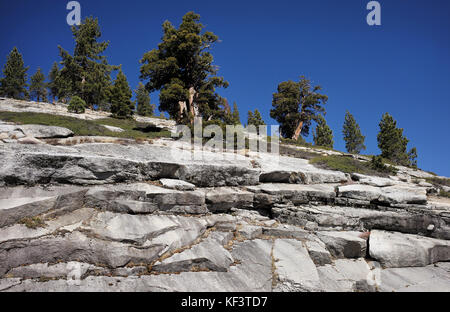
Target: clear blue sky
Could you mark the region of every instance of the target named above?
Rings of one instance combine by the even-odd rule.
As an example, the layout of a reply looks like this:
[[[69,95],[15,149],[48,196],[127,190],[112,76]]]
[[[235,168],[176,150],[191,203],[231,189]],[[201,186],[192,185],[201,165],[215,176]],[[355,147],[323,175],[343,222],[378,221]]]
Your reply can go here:
[[[304,75],[323,87],[323,92],[329,96],[327,120],[335,135],[335,149],[345,150],[342,138],[342,125],[346,109],[353,113],[366,137],[367,154],[379,154],[376,138],[380,116],[385,112],[391,113],[410,140],[409,148],[417,146],[419,155],[419,167],[450,177],[449,113],[450,109],[450,0],[381,0],[382,14],[382,26],[370,28],[366,22],[368,0],[309,0],[243,1],[179,0],[165,1],[131,0],[127,1],[105,0],[80,0],[83,17],[91,15],[99,18],[104,39],[112,42],[106,53],[111,64],[122,64],[133,90],[139,82],[139,60],[145,52],[156,47],[162,37],[161,24],[167,19],[177,26],[185,12],[193,10],[202,16],[202,22],[221,39],[212,52],[223,76],[230,82],[231,86],[221,93],[231,102],[236,101],[240,109],[242,122],[246,122],[247,110],[259,109],[267,123],[274,124],[269,115],[272,97],[278,83]],[[57,44],[72,52],[73,44],[70,29],[66,22],[66,0],[0,0],[0,61],[1,67],[12,47],[17,45],[32,75],[40,65],[47,74],[52,63],[59,59]],[[151,100],[156,104],[159,98],[154,94]]]

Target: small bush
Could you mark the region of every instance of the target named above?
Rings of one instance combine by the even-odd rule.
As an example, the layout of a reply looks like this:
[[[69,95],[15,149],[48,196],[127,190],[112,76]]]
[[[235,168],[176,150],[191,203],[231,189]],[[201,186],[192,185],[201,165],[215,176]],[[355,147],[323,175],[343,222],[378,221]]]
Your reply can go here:
[[[426,181],[434,185],[439,187],[440,186],[446,186],[450,187],[450,179],[441,178],[437,177],[433,177],[431,178],[426,178]]]
[[[72,113],[80,114],[85,112],[86,102],[77,96],[73,96],[71,100],[68,107],[68,111]]]
[[[26,217],[19,221],[20,224],[24,224],[27,228],[34,229],[41,227],[45,227],[46,225],[46,224],[41,218],[36,216],[37,217]]]
[[[450,198],[450,192],[448,192],[441,190],[438,195],[438,196],[443,197]]]
[[[371,160],[370,165],[371,169],[372,169],[379,172],[383,172],[389,174],[394,174],[398,171],[395,168],[395,167],[389,165],[389,166],[385,164],[382,157],[380,156],[373,156]]]

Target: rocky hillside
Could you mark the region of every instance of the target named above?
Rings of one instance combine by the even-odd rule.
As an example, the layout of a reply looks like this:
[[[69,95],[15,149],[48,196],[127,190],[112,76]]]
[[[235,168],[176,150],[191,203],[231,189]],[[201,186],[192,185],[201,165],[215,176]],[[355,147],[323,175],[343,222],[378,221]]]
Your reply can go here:
[[[435,180],[449,181],[423,171],[399,167],[396,175],[382,177],[317,168],[301,155],[309,154],[346,156],[365,163],[366,157],[293,146],[284,146],[289,152],[277,161],[272,154],[202,152],[201,160],[191,160],[191,154],[180,143],[167,138],[142,141],[92,137],[88,140],[74,137],[72,130],[58,127],[0,122],[0,291],[389,291],[450,291],[450,200],[435,195],[449,187],[428,182]],[[4,99],[0,103],[0,111],[66,114],[64,106],[13,101]],[[173,129],[174,123],[161,119],[146,119],[157,127]],[[88,120],[106,118],[89,111],[74,117]]]

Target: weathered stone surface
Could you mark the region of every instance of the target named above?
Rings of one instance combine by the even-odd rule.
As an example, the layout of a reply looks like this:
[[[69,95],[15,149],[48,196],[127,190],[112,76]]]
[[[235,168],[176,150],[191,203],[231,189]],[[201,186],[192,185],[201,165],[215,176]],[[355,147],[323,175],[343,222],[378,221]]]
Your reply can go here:
[[[264,227],[263,230],[263,235],[271,236],[277,238],[292,238],[301,240],[309,237],[310,233],[306,231],[299,227],[294,226],[290,225],[282,224],[275,227]]]
[[[11,226],[0,228],[0,243],[12,240],[38,238],[49,234],[59,230],[70,232],[80,227],[82,222],[92,217],[97,213],[94,209],[82,208],[66,214],[65,214],[54,219],[43,221],[45,226],[34,228],[29,228],[25,225],[21,224],[16,224]]]
[[[135,183],[133,184],[126,184],[110,186],[100,186],[92,188],[86,193],[86,206],[98,208],[115,212],[137,213],[139,214],[152,213],[156,211],[178,213],[203,214],[207,212],[204,193],[197,191],[188,191],[184,192],[162,188],[154,185],[143,183]]]
[[[450,260],[450,241],[434,239],[415,235],[381,231],[372,231],[369,240],[369,250],[370,256],[380,262],[383,266],[388,268],[399,267],[419,267],[424,266],[438,262]]]
[[[450,292],[450,263],[438,263],[424,267],[392,268],[381,270],[379,274],[379,279],[380,281],[378,287],[380,291],[387,292]]]
[[[332,263],[332,260],[330,252],[326,249],[326,245],[321,241],[318,239],[314,240],[308,240],[304,243],[308,251],[311,258],[316,265],[317,266],[321,266]]]
[[[274,245],[273,252],[274,264],[276,268],[276,272],[278,279],[277,290],[288,291],[311,291],[318,290],[319,284],[319,276],[316,268],[308,253],[307,249],[303,246],[302,242],[294,239],[276,239]]]
[[[367,202],[374,202],[388,205],[407,204],[426,204],[427,200],[426,194],[426,190],[423,188],[401,185],[388,186],[382,188],[368,185],[356,184],[351,185],[338,186],[338,196],[342,198],[346,198],[364,201]]]
[[[82,184],[106,184],[122,182],[136,182],[163,178],[180,179],[202,187],[213,186],[224,186],[253,185],[259,183],[259,171],[252,168],[250,161],[244,157],[232,160],[220,159],[217,154],[210,152],[205,152],[201,161],[191,160],[190,155],[187,151],[177,150],[167,147],[148,145],[138,145],[122,146],[118,144],[99,144],[94,143],[77,145],[70,148],[65,147],[42,145],[23,145],[9,144],[7,148],[0,151],[0,155],[5,159],[0,168],[0,184],[30,184],[55,182],[59,183]]]
[[[159,253],[164,249],[164,245],[153,245],[146,248],[140,248],[116,242],[106,241],[90,238],[78,232],[58,236],[49,236],[31,240],[20,240],[4,242],[0,244],[0,277],[12,268],[27,264],[55,262],[60,261],[68,262],[71,261],[78,261],[93,264],[101,264],[113,268],[123,266],[130,262],[139,263],[143,262],[148,263],[156,259]]]
[[[360,237],[362,233],[349,231],[350,232],[342,232],[330,231],[328,232],[322,231],[316,233],[317,237],[324,242],[327,248],[334,257],[339,258],[356,258],[365,257],[367,244],[366,240]]]
[[[148,242],[167,232],[180,229],[185,231],[184,237],[192,237],[191,241],[202,235],[206,229],[205,225],[200,222],[197,218],[192,218],[173,216],[143,215],[136,215],[120,214],[109,212],[100,213],[88,223],[82,227],[82,230],[91,233],[97,237],[114,241],[143,245]]]
[[[295,205],[303,204],[311,202],[330,203],[334,202],[336,194],[334,189],[335,185],[301,185],[291,184],[269,183],[265,183],[260,185],[246,187],[246,189],[252,192],[255,192],[255,205],[261,207],[269,207],[275,204],[286,203],[291,203]]]
[[[253,239],[261,235],[262,235],[263,231],[262,232],[262,227],[258,226],[254,226],[246,224],[243,224],[237,231],[240,236],[246,239]]]
[[[38,139],[53,138],[64,138],[69,137],[75,134],[70,130],[62,127],[39,125],[0,125],[0,133],[8,133],[10,138],[14,138],[19,139],[25,137],[33,137]]]
[[[203,241],[180,253],[177,253],[161,262],[154,265],[152,269],[158,272],[183,272],[193,270],[206,270],[222,272],[226,272],[230,266],[234,261],[229,251],[224,248],[217,240],[208,237]]]
[[[392,186],[398,183],[398,182],[393,180],[389,178],[385,178],[373,176],[369,176],[356,173],[353,173],[351,176],[353,180],[357,181],[361,184],[363,184],[377,187],[381,187]]]
[[[332,264],[328,264],[317,268],[321,283],[321,286],[324,291],[331,292],[353,292],[357,291],[372,292],[376,291],[378,285],[375,272],[372,271],[370,267],[364,259],[338,259]]]
[[[170,189],[181,190],[179,191],[193,190],[195,189],[195,185],[191,183],[186,182],[186,181],[171,179],[160,179],[162,186]]]
[[[224,187],[219,187],[221,188],[207,189],[204,190],[206,198],[206,203],[209,210],[213,212],[226,212],[234,208],[244,209],[243,208],[249,209],[253,207],[253,203],[254,195],[253,193],[236,188]]]
[[[16,188],[3,188],[0,197],[0,228],[6,226],[14,224],[27,217],[34,217],[46,212],[53,211],[57,214],[69,212],[81,208],[84,200],[85,189],[74,187],[55,187],[49,190],[34,188],[28,189],[20,187]]]

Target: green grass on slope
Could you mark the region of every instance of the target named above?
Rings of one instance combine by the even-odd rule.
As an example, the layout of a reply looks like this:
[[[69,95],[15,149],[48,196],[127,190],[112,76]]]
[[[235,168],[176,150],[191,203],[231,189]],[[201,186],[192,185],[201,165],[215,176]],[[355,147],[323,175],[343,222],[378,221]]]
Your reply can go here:
[[[339,171],[346,173],[355,173],[385,177],[394,174],[390,172],[385,172],[374,170],[371,166],[370,162],[363,162],[352,158],[347,156],[333,155],[331,156],[319,156],[312,159],[309,162],[319,168],[332,170]]]
[[[10,112],[0,112],[0,120],[12,122],[19,124],[34,124],[52,126],[58,126],[67,128],[73,131],[76,136],[104,136],[135,139],[148,139],[162,137],[170,137],[170,132],[165,130],[164,131],[160,131],[148,123],[139,123],[131,119],[127,120],[108,118],[93,120],[84,120],[67,116],[56,115],[41,113],[36,113],[26,112],[22,113]],[[120,127],[126,131],[120,133],[111,131],[101,125],[106,125]]]

